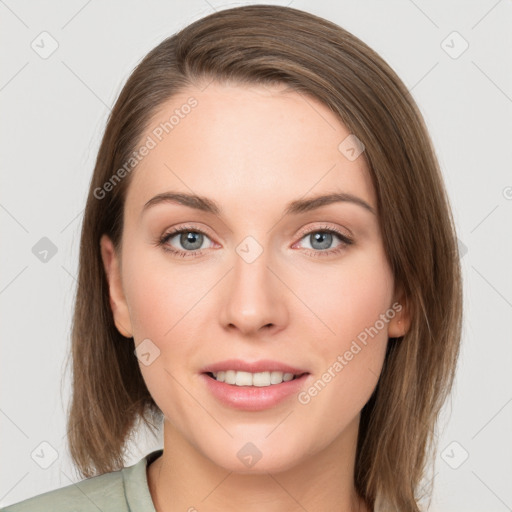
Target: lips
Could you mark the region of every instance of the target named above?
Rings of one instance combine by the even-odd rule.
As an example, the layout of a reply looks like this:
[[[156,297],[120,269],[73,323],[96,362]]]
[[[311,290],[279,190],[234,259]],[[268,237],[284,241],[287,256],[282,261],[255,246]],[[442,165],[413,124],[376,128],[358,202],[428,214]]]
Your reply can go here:
[[[297,397],[300,392],[307,387],[313,377],[311,374],[305,373],[300,376],[288,381],[273,385],[259,387],[254,385],[234,385],[218,381],[212,377],[207,373],[202,373],[201,379],[205,387],[214,398],[220,403],[230,408],[245,411],[261,411],[271,409],[282,403],[287,403]]]
[[[244,361],[237,359],[231,359],[205,366],[201,371],[202,380],[209,391],[219,402],[231,408],[247,411],[261,411],[270,409],[298,394],[301,390],[313,377],[307,370],[277,361],[271,360],[261,360],[253,362]]]

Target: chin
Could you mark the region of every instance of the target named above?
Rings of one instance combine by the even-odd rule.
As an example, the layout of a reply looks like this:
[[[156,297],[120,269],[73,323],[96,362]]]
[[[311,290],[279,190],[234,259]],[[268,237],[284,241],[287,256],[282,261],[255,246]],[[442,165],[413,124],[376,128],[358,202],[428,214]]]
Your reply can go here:
[[[305,457],[307,453],[302,453],[304,450],[304,442],[299,440],[295,443],[286,446],[268,441],[263,438],[256,439],[255,441],[245,440],[232,441],[225,445],[217,445],[219,449],[212,453],[210,447],[204,453],[214,464],[234,473],[243,474],[258,474],[277,473],[289,470],[301,463],[301,459]]]

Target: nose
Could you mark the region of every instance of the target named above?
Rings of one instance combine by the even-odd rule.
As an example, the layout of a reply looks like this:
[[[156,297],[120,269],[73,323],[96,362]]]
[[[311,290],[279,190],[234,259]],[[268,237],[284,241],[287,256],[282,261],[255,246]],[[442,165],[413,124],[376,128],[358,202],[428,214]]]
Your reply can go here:
[[[235,330],[246,336],[275,333],[285,328],[288,318],[287,298],[286,287],[278,276],[279,272],[269,260],[264,250],[254,261],[249,262],[239,255],[235,254],[232,272],[226,277],[223,290],[224,298],[222,303],[221,320],[223,328]]]

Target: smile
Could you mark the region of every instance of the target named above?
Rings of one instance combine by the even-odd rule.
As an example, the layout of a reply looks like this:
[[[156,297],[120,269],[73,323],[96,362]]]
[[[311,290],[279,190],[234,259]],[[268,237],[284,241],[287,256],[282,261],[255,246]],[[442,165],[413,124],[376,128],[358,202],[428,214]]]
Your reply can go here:
[[[207,374],[217,381],[236,386],[249,386],[264,387],[281,384],[281,383],[290,381],[301,376],[291,373],[287,373],[279,371],[266,371],[253,373],[244,371],[227,370],[227,371],[210,372]]]

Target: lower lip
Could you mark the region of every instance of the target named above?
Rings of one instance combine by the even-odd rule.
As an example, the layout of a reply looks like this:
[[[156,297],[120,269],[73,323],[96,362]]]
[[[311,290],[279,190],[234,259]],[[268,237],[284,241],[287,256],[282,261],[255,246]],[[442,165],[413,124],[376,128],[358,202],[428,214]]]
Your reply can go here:
[[[237,386],[218,381],[206,374],[201,375],[205,382],[208,388],[215,397],[221,402],[226,405],[237,409],[249,411],[258,411],[272,408],[281,402],[293,395],[297,395],[300,390],[304,385],[309,374],[305,374],[290,381],[272,385],[259,387],[255,386]]]

